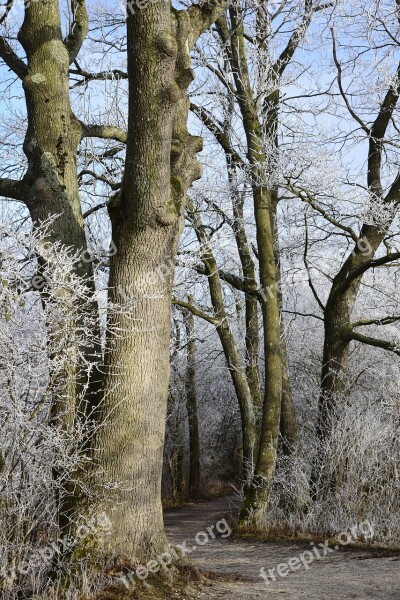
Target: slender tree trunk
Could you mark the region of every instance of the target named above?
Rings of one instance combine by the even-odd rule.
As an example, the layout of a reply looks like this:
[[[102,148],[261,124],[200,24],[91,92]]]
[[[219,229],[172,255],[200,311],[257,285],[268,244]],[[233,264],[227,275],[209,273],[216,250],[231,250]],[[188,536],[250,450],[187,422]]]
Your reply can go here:
[[[277,273],[277,285],[281,327],[281,345],[282,391],[280,426],[280,432],[282,440],[282,448],[283,452],[286,456],[290,456],[298,451],[298,444],[299,440],[298,431],[298,420],[291,387],[289,373],[288,357],[283,314],[283,305],[282,282],[278,227],[277,222],[278,217],[277,213],[279,198],[276,188],[273,193],[273,199],[271,209],[271,219],[273,228],[274,246],[274,250]],[[272,125],[273,130],[277,130],[277,122]],[[279,94],[277,94],[276,102],[279,102]],[[276,140],[275,147],[278,145]],[[276,111],[279,109],[277,105]]]
[[[245,320],[246,370],[251,394],[258,423],[261,423],[262,403],[259,363],[260,342],[259,327],[259,310],[258,301],[255,295],[246,294],[245,301]],[[236,190],[232,172],[233,166],[231,164],[232,160],[227,155],[228,176],[230,181],[232,200],[232,204],[234,219],[234,233],[237,246],[243,274],[243,278],[247,286],[257,291],[257,284],[255,266],[253,258],[251,254],[244,222],[243,203],[243,199]]]
[[[192,211],[192,222],[203,251],[201,258],[206,270],[211,300],[214,312],[217,332],[222,346],[238,401],[241,415],[242,438],[243,448],[243,471],[242,476],[246,482],[250,479],[254,470],[257,433],[256,420],[253,400],[246,371],[246,367],[241,356],[229,323],[229,318],[226,312],[222,286],[217,263],[209,243],[207,235],[199,216]]]
[[[298,423],[296,409],[294,404],[292,390],[290,382],[288,366],[287,351],[286,343],[282,342],[281,347],[282,373],[282,397],[280,423],[280,433],[282,437],[282,449],[285,456],[290,456],[294,454],[298,451],[299,440]]]
[[[169,404],[170,410],[167,422],[167,435],[170,439],[171,451],[163,458],[165,459],[170,481],[168,483],[171,491],[170,498],[171,506],[180,506],[189,499],[189,483],[187,469],[187,464],[185,458],[184,429],[179,416],[174,415],[175,407],[178,403],[170,392],[169,399]],[[166,499],[168,502],[168,496],[165,489],[163,493],[163,502],[165,507]]]
[[[162,495],[163,505],[178,506],[187,501],[189,497],[189,474],[187,469],[185,435],[185,424],[181,414],[179,397],[175,397],[172,393],[175,379],[169,383],[170,385],[167,409],[166,438],[164,446],[164,464],[166,468],[164,470],[165,478],[162,482]],[[176,360],[182,347],[181,324],[181,320],[173,318],[173,336],[172,334],[173,348],[170,360],[171,369],[179,370],[179,362],[175,365]]]
[[[260,434],[259,451],[253,480],[246,490],[240,516],[242,522],[249,521],[256,527],[262,526],[267,510],[271,489],[275,474],[281,414],[282,377],[280,338],[281,331],[280,314],[277,284],[277,271],[274,253],[273,234],[271,219],[271,195],[267,189],[255,187],[253,193],[255,204],[255,213],[257,233],[257,245],[259,252],[260,281],[262,289],[266,292],[262,305],[264,337],[265,375],[265,388],[263,414]]]
[[[198,498],[200,491],[200,441],[197,402],[196,379],[196,344],[194,336],[194,316],[190,311],[186,311],[186,316],[185,325],[186,329],[187,345],[187,366],[185,386],[186,390],[186,398],[189,428],[189,445],[190,457],[189,462],[190,466],[189,471],[189,494],[191,498]],[[193,299],[190,295],[187,302],[191,303]]]
[[[229,9],[232,31],[231,40],[231,57],[238,101],[241,111],[247,142],[247,156],[252,169],[252,186],[256,227],[260,283],[263,294],[262,311],[264,336],[265,384],[262,420],[257,462],[252,482],[246,489],[240,516],[242,522],[249,521],[257,527],[263,525],[275,472],[281,412],[282,374],[280,343],[281,327],[277,280],[277,269],[274,250],[274,225],[272,221],[273,189],[267,184],[263,166],[267,164],[262,139],[262,129],[258,118],[257,109],[253,96],[246,57],[242,16],[239,9],[235,7]]]

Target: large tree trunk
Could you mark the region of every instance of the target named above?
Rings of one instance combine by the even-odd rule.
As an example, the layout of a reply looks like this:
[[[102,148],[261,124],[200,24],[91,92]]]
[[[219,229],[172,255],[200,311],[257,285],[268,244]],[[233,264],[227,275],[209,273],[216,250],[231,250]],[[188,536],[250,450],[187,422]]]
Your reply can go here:
[[[108,513],[112,524],[112,532],[104,541],[104,552],[142,560],[166,550],[167,542],[164,531],[161,501],[162,460],[169,377],[169,354],[172,288],[175,255],[182,227],[186,192],[192,181],[200,176],[200,169],[194,155],[201,149],[201,141],[187,133],[188,102],[186,90],[193,77],[188,54],[201,31],[213,21],[214,9],[209,4],[203,9],[197,6],[190,11],[175,11],[166,0],[127,15],[129,99],[128,139],[126,164],[120,200],[112,215],[113,238],[117,251],[110,264],[110,302],[121,306],[121,311],[110,316],[106,355],[106,372],[102,417],[104,421],[96,441],[96,457],[99,465],[101,483],[118,482],[118,487],[109,493],[102,506]],[[219,6],[214,18],[223,10]],[[129,311],[123,310],[127,300]]]
[[[113,536],[107,540],[114,553],[148,560],[147,552],[163,552],[167,544],[164,534],[161,500],[161,473],[169,375],[170,301],[172,290],[172,262],[179,232],[179,228],[145,228],[143,232],[137,231],[133,240],[122,224],[119,239],[114,238],[118,251],[111,263],[110,301],[123,306],[126,299],[131,299],[132,305],[128,314],[115,315],[110,320],[106,359],[106,373],[102,425],[96,440],[96,457],[102,469],[105,484],[109,481],[120,482],[120,486],[110,498],[110,503],[106,510],[113,524]],[[171,263],[164,277],[153,276],[169,259]]]
[[[71,110],[69,88],[69,65],[80,44],[71,49],[63,40],[59,4],[58,0],[49,0],[44,3],[32,2],[25,5],[25,16],[18,37],[26,53],[27,68],[22,77],[27,109],[28,123],[24,147],[29,166],[24,181],[26,190],[23,199],[29,209],[34,227],[54,216],[54,220],[49,228],[49,241],[61,243],[75,254],[84,256],[87,246],[78,188],[77,171],[77,149],[82,137],[82,126]],[[97,365],[101,360],[100,331],[96,301],[79,307],[67,280],[63,297],[64,306],[70,306],[70,311],[65,318],[70,321],[71,345],[70,360],[63,359],[66,366],[53,383],[54,392],[51,410],[51,422],[57,426],[72,428],[78,414],[89,416],[98,404],[101,390],[101,375],[95,366],[89,370],[88,365]],[[60,526],[62,533],[66,532],[76,501],[76,490],[73,485],[66,484],[60,492]],[[76,264],[75,274],[86,279],[89,298],[95,289],[91,261],[82,260]],[[91,342],[78,340],[75,335],[78,326],[87,323],[89,318],[93,337]],[[79,10],[82,40],[85,35],[87,24],[86,12],[83,5]],[[44,303],[53,302],[44,281],[39,283]],[[38,259],[40,273],[44,273],[53,266],[40,255]],[[58,330],[50,331],[48,336],[56,339]],[[56,478],[62,477],[63,473],[54,473]],[[52,353],[50,359],[58,358]],[[49,343],[49,353],[53,352]]]
[[[400,96],[400,86],[399,81],[400,63],[397,68],[396,76],[390,85],[381,103],[376,117],[371,127],[363,127],[369,146],[367,162],[367,182],[371,204],[378,202],[378,209],[384,211],[386,205],[391,207],[391,215],[384,225],[374,224],[363,224],[354,248],[347,258],[333,281],[324,313],[325,336],[321,377],[321,386],[318,406],[317,439],[317,454],[313,467],[311,478],[312,493],[314,498],[322,498],[336,489],[336,475],[330,478],[326,477],[323,457],[325,441],[332,430],[334,414],[346,387],[345,380],[349,356],[349,344],[352,339],[369,342],[365,336],[355,334],[351,322],[352,313],[360,288],[362,276],[373,264],[372,260],[385,237],[394,217],[393,206],[398,207],[400,179],[397,174],[388,190],[384,191],[382,180],[385,138]],[[392,345],[379,344],[375,339],[375,344],[385,348]],[[391,261],[389,253],[387,262]]]

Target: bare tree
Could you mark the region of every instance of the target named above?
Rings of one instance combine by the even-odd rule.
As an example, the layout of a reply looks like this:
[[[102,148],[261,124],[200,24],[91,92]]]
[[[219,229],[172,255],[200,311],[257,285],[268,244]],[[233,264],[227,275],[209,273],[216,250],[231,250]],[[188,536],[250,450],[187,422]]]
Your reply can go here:
[[[336,414],[348,394],[348,376],[351,341],[381,348],[398,354],[398,342],[360,332],[360,328],[376,325],[390,325],[398,320],[397,314],[384,314],[379,318],[365,316],[359,319],[352,317],[359,297],[363,292],[363,278],[369,272],[397,261],[400,255],[395,249],[396,231],[391,229],[399,209],[400,179],[398,171],[397,132],[400,66],[396,58],[398,44],[393,33],[399,29],[399,7],[396,1],[385,7],[378,5],[373,13],[363,12],[361,17],[350,10],[337,15],[329,31],[332,56],[332,66],[336,76],[336,93],[329,91],[325,95],[337,104],[340,117],[346,124],[344,140],[338,140],[339,145],[353,143],[368,148],[365,165],[353,174],[347,166],[345,185],[335,182],[335,189],[316,188],[307,176],[287,177],[287,190],[308,205],[309,211],[336,235],[348,240],[341,264],[333,274],[328,266],[324,270],[331,278],[326,301],[322,300],[310,277],[310,285],[318,308],[323,312],[324,326],[324,344],[318,414],[317,435],[320,451],[315,463],[312,476],[312,489],[315,497],[334,493],[339,483],[331,473],[329,482],[324,478],[323,455],[326,441],[335,426]],[[366,55],[379,54],[385,74],[382,82],[380,69],[372,68],[368,81],[361,75]],[[349,219],[349,194],[344,188],[359,189],[361,206]],[[364,50],[359,52],[345,42],[349,24],[353,18],[354,34],[364,46]],[[311,242],[306,232],[304,262],[310,276],[312,260],[309,255]],[[372,86],[374,90],[365,101],[366,90]],[[336,193],[338,197],[334,207],[333,202]]]
[[[246,293],[246,318],[247,374],[252,396],[257,405],[259,396],[258,355],[258,301],[262,310],[265,371],[265,386],[261,428],[253,481],[246,489],[241,520],[249,520],[258,526],[263,522],[274,475],[280,430],[286,440],[285,451],[290,453],[297,445],[297,423],[289,382],[286,352],[283,341],[282,298],[280,292],[280,265],[277,229],[277,209],[279,198],[277,171],[279,160],[278,140],[282,79],[306,33],[314,13],[324,7],[308,1],[299,11],[283,4],[274,12],[267,4],[250,2],[240,6],[233,6],[216,22],[210,51],[206,47],[199,55],[199,62],[213,73],[222,88],[216,95],[223,100],[214,113],[203,106],[192,105],[192,109],[204,125],[213,135],[224,152],[232,189],[233,227],[242,269],[242,277],[224,276],[228,283]],[[247,183],[243,193],[251,191],[256,234],[255,245],[260,291],[256,281],[255,259],[250,248],[243,212],[243,197],[238,191],[236,180],[244,179]],[[286,40],[280,33],[282,26],[287,26]],[[213,52],[213,42],[221,56],[220,61]]]

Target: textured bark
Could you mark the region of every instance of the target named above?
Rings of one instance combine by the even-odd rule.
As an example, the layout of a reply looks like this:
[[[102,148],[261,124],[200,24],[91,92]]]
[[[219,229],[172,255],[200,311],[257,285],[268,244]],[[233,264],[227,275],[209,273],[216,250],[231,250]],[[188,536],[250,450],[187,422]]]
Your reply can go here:
[[[28,170],[23,181],[25,187],[22,199],[28,207],[33,223],[37,225],[51,216],[57,215],[50,232],[51,239],[71,248],[75,252],[85,252],[86,242],[78,188],[76,165],[77,149],[82,137],[81,125],[71,110],[69,91],[69,54],[62,37],[61,24],[58,0],[50,0],[43,5],[38,3],[28,3],[25,8],[25,16],[18,37],[26,53],[27,69],[23,73],[22,81],[26,100],[28,124],[24,145],[24,151],[28,160]],[[65,392],[65,397],[55,400],[53,414],[68,413],[67,421],[72,422],[76,411],[76,396],[86,383],[86,376],[78,369],[75,376],[70,377],[69,387]],[[78,274],[87,278],[89,287],[93,289],[92,264],[83,261],[77,268]],[[80,348],[84,355],[93,361],[100,358],[100,347]],[[90,403],[95,404],[94,396],[99,390],[99,374],[93,372]],[[97,308],[94,303],[92,314],[96,314]]]
[[[69,54],[62,37],[60,12],[58,0],[49,0],[43,3],[26,3],[23,23],[18,34],[18,38],[25,51],[27,64],[8,52],[10,65],[21,79],[26,101],[28,124],[23,148],[28,161],[28,168],[25,176],[19,186],[20,198],[28,207],[34,227],[51,217],[56,217],[49,231],[49,241],[56,241],[70,248],[75,253],[83,253],[87,248],[79,195],[76,165],[78,148],[82,135],[81,125],[71,110],[69,91]],[[93,368],[89,377],[85,362],[98,363],[101,358],[100,343],[83,345],[72,338],[71,343],[77,363],[66,367],[54,383],[56,391],[52,400],[51,422],[68,428],[73,425],[78,411],[92,411],[99,399],[101,378],[98,369]],[[64,534],[75,503],[75,491],[67,484],[60,500],[60,526]],[[76,274],[87,278],[89,294],[94,290],[92,263],[82,261],[76,268]],[[66,287],[64,304],[71,303],[71,331],[76,328],[76,306],[72,305],[74,301]],[[94,329],[99,333],[97,305],[95,301],[88,309]],[[39,272],[48,267],[42,256],[38,256]],[[42,291],[43,303],[50,301],[45,285]],[[85,12],[84,3],[80,11],[81,18]],[[78,52],[81,42],[77,42],[74,50]],[[85,36],[86,30],[84,24],[80,35]],[[77,407],[78,397],[82,399],[82,405]],[[85,360],[80,363],[81,355]]]
[[[258,455],[253,480],[246,491],[241,511],[241,520],[250,520],[256,526],[261,525],[265,517],[268,504],[271,487],[274,480],[280,427],[282,384],[282,370],[280,344],[280,314],[277,287],[277,273],[273,245],[273,235],[270,210],[271,197],[267,189],[258,187],[253,190],[257,235],[257,244],[259,252],[260,284],[264,290],[269,290],[269,298],[263,301],[262,306],[264,337],[265,375],[265,388],[263,412]]]
[[[126,165],[119,203],[112,211],[112,232],[117,251],[110,264],[110,302],[123,306],[127,299],[131,300],[129,314],[119,313],[110,317],[106,354],[105,394],[102,409],[103,424],[96,441],[96,457],[99,467],[100,483],[119,482],[118,487],[108,492],[101,509],[106,509],[113,527],[111,535],[104,539],[103,551],[143,560],[165,550],[168,544],[164,533],[161,500],[162,461],[169,376],[169,351],[173,266],[182,226],[186,192],[192,181],[201,175],[195,155],[201,148],[201,140],[189,135],[186,126],[189,106],[186,91],[193,77],[190,67],[189,51],[200,34],[222,10],[221,5],[215,12],[212,6],[177,12],[164,0],[157,3],[127,16],[128,45],[129,111]]]
[[[278,234],[276,224],[277,214],[277,196],[274,190],[271,211],[271,222],[273,229],[275,262],[276,260],[277,278],[276,284],[278,296],[281,326],[281,343],[282,395],[280,425],[280,432],[282,439],[282,449],[285,455],[289,456],[298,449],[298,421],[290,383],[283,317],[282,311],[281,273]],[[258,314],[259,302],[256,296],[246,293],[246,351],[248,380],[258,420],[261,421],[262,409],[262,403],[260,383],[259,358],[259,321]],[[237,241],[244,278],[246,285],[257,291],[257,285],[255,273],[255,267],[247,241],[243,217],[243,212],[239,206],[235,215],[238,224]]]
[[[18,37],[27,55],[28,67],[27,73],[23,80],[28,116],[28,126],[24,148],[29,163],[27,177],[31,185],[30,194],[27,202],[34,220],[44,219],[53,214],[63,213],[54,226],[57,230],[56,239],[67,245],[72,245],[78,249],[86,247],[78,191],[76,168],[77,147],[81,139],[81,125],[71,111],[69,95],[69,63],[68,52],[63,43],[58,1],[51,0],[41,7],[36,3],[26,7],[24,21],[19,33]]]

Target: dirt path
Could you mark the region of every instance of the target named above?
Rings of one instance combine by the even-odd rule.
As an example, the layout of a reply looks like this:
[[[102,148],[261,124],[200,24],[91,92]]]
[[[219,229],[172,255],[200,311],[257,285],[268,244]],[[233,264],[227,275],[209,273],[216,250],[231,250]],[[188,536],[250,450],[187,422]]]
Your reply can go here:
[[[311,544],[289,543],[269,543],[239,540],[226,535],[225,522],[219,522],[227,513],[232,502],[226,498],[167,512],[165,516],[166,527],[172,544],[184,544],[184,548],[191,551],[186,555],[203,571],[211,572],[215,578],[212,585],[199,594],[198,598],[220,598],[236,600],[276,599],[289,600],[400,600],[400,555],[380,557],[370,553],[340,548],[323,557],[325,550],[317,547],[321,558],[313,559]],[[267,585],[259,573],[262,567],[270,571],[277,578]],[[219,528],[226,537],[213,537],[218,521]],[[296,570],[290,570],[285,564],[291,559]],[[280,572],[287,575],[282,577],[277,574],[277,568],[281,563]]]

